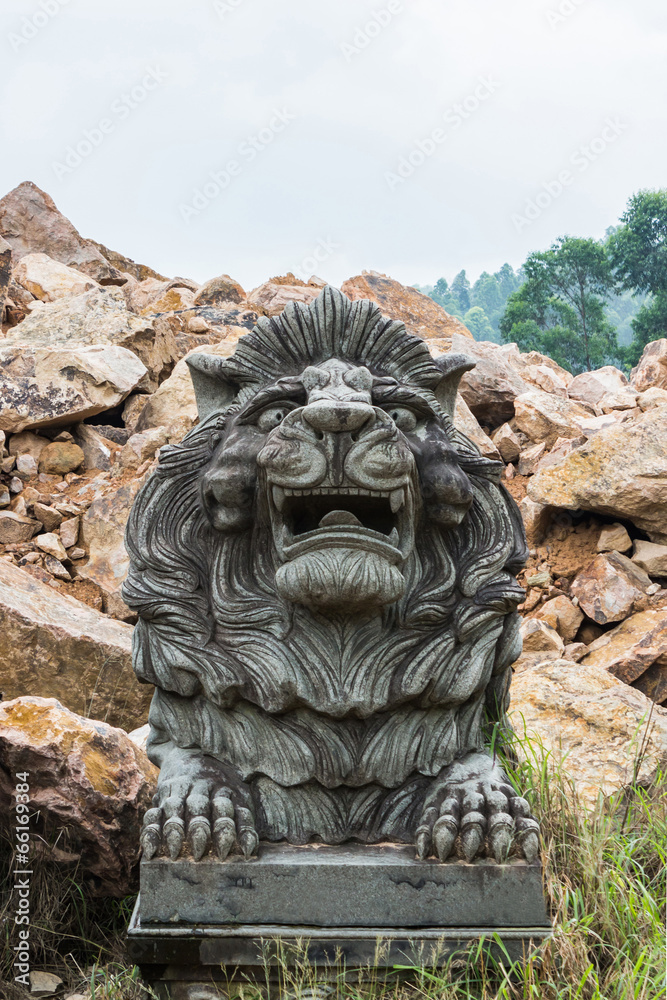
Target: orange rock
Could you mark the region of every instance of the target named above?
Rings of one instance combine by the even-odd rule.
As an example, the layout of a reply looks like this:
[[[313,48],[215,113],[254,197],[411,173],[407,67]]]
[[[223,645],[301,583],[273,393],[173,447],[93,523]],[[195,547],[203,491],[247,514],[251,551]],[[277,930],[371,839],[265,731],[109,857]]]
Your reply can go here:
[[[74,714],[54,699],[26,696],[0,704],[0,754],[4,767],[0,769],[0,816],[9,816],[17,773],[27,772],[31,812],[40,811],[31,824],[33,835],[43,836],[42,844],[52,843],[60,831],[67,831],[60,845],[66,844],[69,855],[79,856],[84,877],[92,894],[121,897],[136,888],[139,854],[139,836],[143,813],[149,804],[157,782],[157,769],[122,730]]]
[[[620,621],[628,616],[638,601],[645,596],[646,590],[651,584],[651,580],[643,570],[619,552],[612,552],[598,555],[589,566],[580,572],[571,584],[570,592],[572,596],[577,598],[580,606],[587,616],[599,624],[605,624]]]

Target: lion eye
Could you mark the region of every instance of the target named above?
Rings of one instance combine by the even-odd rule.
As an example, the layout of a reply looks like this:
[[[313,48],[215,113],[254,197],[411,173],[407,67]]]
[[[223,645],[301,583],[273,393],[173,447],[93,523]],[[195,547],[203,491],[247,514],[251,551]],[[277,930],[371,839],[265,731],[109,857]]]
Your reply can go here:
[[[284,405],[277,405],[266,408],[260,415],[257,420],[257,427],[263,432],[268,432],[279,426],[290,411],[291,407]]]
[[[399,406],[395,406],[388,410],[388,414],[393,420],[399,430],[406,432],[412,431],[417,427],[418,419],[415,413],[407,407]]]

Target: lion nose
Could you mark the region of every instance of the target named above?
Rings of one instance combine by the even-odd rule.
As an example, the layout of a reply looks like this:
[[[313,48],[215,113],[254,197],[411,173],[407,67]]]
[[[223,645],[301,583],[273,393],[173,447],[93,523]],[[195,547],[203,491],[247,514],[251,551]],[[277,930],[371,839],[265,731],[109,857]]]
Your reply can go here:
[[[374,416],[373,407],[363,402],[348,402],[332,400],[317,400],[307,405],[303,411],[303,417],[315,430],[320,431],[336,432],[355,431]]]

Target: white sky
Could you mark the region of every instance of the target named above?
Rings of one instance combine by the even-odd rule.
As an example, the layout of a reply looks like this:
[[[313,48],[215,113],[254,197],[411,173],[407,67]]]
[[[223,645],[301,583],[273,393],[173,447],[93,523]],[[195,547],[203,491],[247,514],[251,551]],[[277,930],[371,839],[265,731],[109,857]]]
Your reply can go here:
[[[406,283],[428,283],[466,267],[471,279],[508,261],[518,266],[530,250],[545,247],[562,233],[599,236],[618,219],[630,194],[643,187],[667,187],[667,10],[663,0],[342,0],[216,0],[180,0],[2,0],[0,15],[0,195],[28,178],[44,188],[82,233],[165,273],[203,280],[226,271],[248,288],[289,269],[316,273],[335,284],[365,268],[385,272]],[[405,181],[386,180],[431,132],[440,127],[442,140]],[[189,214],[196,192],[232,159],[239,165],[227,188]],[[101,142],[68,173],[62,168],[68,147],[76,147],[105,118],[109,124]],[[151,68],[159,80],[130,110],[122,97],[139,85]],[[260,133],[273,140],[251,159],[244,141]],[[541,191],[543,204],[529,225],[516,220]],[[571,180],[555,199],[543,192],[566,169]],[[294,116],[280,132],[268,132],[276,110]],[[374,14],[392,7],[394,15],[376,15],[388,24],[360,35]],[[464,122],[451,109],[464,101],[472,111]],[[473,96],[483,79],[492,81],[480,103]],[[319,246],[323,262],[307,261]],[[607,119],[617,123],[602,139]]]

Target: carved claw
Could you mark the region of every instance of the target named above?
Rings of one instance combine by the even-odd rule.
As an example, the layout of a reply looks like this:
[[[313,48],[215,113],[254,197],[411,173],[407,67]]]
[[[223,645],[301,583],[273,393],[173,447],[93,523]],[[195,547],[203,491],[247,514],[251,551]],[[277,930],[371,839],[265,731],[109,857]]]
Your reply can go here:
[[[199,861],[209,847],[211,835],[210,822],[204,817],[201,816],[191,819],[188,830],[188,843],[195,861]]]
[[[217,855],[222,862],[226,859],[236,839],[236,829],[233,820],[228,817],[221,817],[215,821],[213,835],[213,839]]]
[[[483,843],[484,837],[484,830],[485,820],[483,814],[476,812],[469,812],[464,817],[462,821],[461,840],[461,846],[466,861],[471,862],[479,851]]]
[[[183,820],[177,817],[171,817],[165,822],[163,830],[164,837],[169,855],[172,860],[176,860],[181,850],[185,837],[185,828]]]
[[[160,844],[160,828],[161,810],[158,808],[152,808],[146,811],[144,818],[140,842],[143,856],[146,860],[150,860],[158,851]]]
[[[428,855],[431,842],[431,836],[429,831],[423,827],[420,827],[417,833],[416,842],[416,857],[419,861],[425,859]]]
[[[240,847],[245,859],[248,860],[254,853],[255,855],[259,843],[259,839],[254,829],[246,828],[240,833],[238,838]]]
[[[437,821],[433,830],[433,840],[436,853],[441,861],[445,861],[450,855],[454,845],[458,831],[456,821],[452,816],[441,816]]]
[[[496,861],[500,864],[506,861],[510,851],[512,843],[512,833],[511,818],[508,816],[510,823],[499,822],[491,830],[489,834],[489,845]]]

